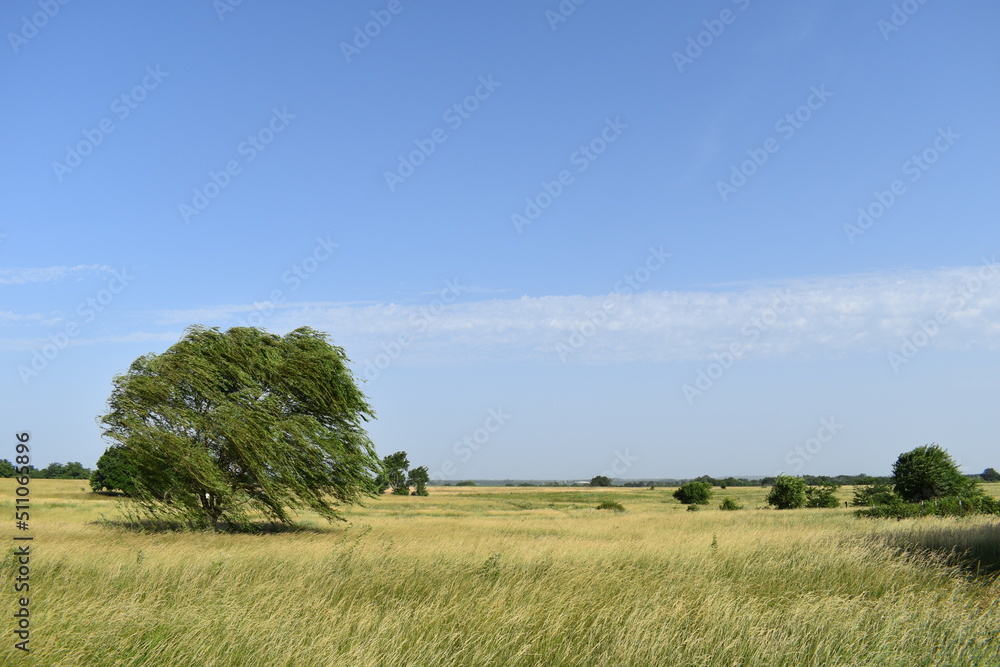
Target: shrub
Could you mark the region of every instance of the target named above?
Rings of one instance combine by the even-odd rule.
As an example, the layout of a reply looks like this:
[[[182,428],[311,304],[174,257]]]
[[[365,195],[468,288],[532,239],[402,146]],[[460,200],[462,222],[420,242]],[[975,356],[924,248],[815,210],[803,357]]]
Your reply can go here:
[[[695,504],[688,505],[687,510],[687,511],[691,512],[695,511],[699,511],[700,509],[699,505]]]
[[[674,491],[673,496],[682,503],[691,505],[696,504],[708,504],[710,498],[712,494],[711,486],[708,482],[698,481],[693,481],[685,484]]]
[[[743,506],[736,503],[732,498],[725,497],[719,507],[720,510],[727,511],[732,511],[739,510],[743,509]]]
[[[590,486],[607,487],[612,485],[612,480],[608,477],[603,475],[599,475],[594,477],[590,480]]]
[[[772,488],[767,497],[767,503],[774,506],[778,509],[793,509],[802,507],[806,501],[804,481],[800,478],[786,475],[779,475],[775,480]]]
[[[852,505],[862,507],[891,503],[899,499],[890,485],[880,482],[876,482],[870,485],[860,486],[855,489]]]
[[[834,508],[839,507],[839,502],[835,495],[837,486],[833,485],[824,485],[822,486],[811,486],[806,489],[806,507],[815,508]]]
[[[619,502],[611,500],[604,500],[598,505],[596,509],[601,510],[611,510],[615,512],[624,512],[625,509]]]
[[[465,481],[457,482],[456,486],[476,486],[476,482],[469,480]]]
[[[898,498],[894,498],[891,502],[855,511],[855,515],[859,517],[876,518],[907,518],[929,516],[952,517],[980,514],[1000,514],[1000,500],[984,495],[968,495],[966,496],[951,496],[924,501],[917,503],[907,503]]]

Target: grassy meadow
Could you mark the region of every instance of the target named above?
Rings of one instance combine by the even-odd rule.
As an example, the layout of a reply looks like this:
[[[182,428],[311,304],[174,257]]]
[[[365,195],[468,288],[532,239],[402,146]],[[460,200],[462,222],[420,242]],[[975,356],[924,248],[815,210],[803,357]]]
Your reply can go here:
[[[255,534],[130,532],[101,521],[118,517],[115,499],[92,494],[84,481],[32,480],[31,654],[13,650],[12,615],[5,613],[0,664],[213,666],[436,665],[869,665],[873,666],[1000,665],[1000,580],[966,565],[948,550],[972,548],[985,563],[1000,561],[1000,525],[995,518],[859,521],[846,509],[776,511],[766,508],[761,488],[716,489],[711,505],[690,513],[664,489],[628,488],[430,487],[430,497],[383,497],[346,510],[347,523],[332,524],[303,514],[298,531]],[[13,479],[0,480],[0,504],[13,532]],[[8,559],[3,598],[6,610],[15,606]],[[748,509],[719,512],[718,503],[728,495]],[[625,513],[593,509],[606,498],[622,503]],[[985,488],[1000,496],[1000,483]]]

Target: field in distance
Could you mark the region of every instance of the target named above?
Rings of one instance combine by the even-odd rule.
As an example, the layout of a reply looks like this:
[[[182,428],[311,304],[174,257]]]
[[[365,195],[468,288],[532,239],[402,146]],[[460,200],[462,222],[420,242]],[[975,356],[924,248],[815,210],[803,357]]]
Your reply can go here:
[[[349,522],[331,525],[310,514],[302,515],[301,530],[257,533],[135,533],[101,522],[117,518],[116,499],[90,493],[84,481],[32,479],[31,654],[17,664],[58,665],[644,665],[997,665],[1000,652],[1000,580],[924,546],[972,546],[985,564],[999,562],[1000,526],[995,518],[877,521],[856,519],[849,509],[770,510],[762,487],[715,489],[711,503],[692,513],[674,499],[670,488],[432,487],[426,498],[385,496],[345,511]],[[13,518],[14,480],[0,478],[0,509]],[[726,513],[717,508],[723,497],[731,497],[745,509]],[[604,499],[621,503],[625,512],[595,510]],[[0,663],[15,664],[11,638]],[[986,491],[1000,497],[1000,484],[987,484]],[[839,491],[842,502],[851,498],[852,488]]]

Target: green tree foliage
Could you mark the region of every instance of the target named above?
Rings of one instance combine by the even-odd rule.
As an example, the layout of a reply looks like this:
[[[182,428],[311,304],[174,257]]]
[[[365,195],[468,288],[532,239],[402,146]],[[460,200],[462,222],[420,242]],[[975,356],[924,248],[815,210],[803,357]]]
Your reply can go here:
[[[692,481],[683,485],[674,491],[673,496],[683,504],[694,505],[707,505],[712,495],[711,484],[704,481]]]
[[[590,486],[597,487],[607,487],[611,486],[611,478],[601,475],[593,477],[590,481]]]
[[[5,459],[0,459],[0,477],[7,478],[14,477],[17,475],[17,471],[13,464],[9,460]]]
[[[245,525],[254,509],[277,521],[291,523],[290,509],[310,508],[329,520],[340,519],[337,505],[356,502],[375,490],[373,475],[382,468],[362,423],[374,416],[347,365],[345,351],[330,344],[326,334],[302,327],[282,337],[249,327],[236,327],[224,332],[195,325],[162,355],[150,354],[136,359],[125,374],[116,376],[106,415],[101,418],[105,437],[125,448],[136,471],[134,497],[147,512],[210,527],[221,521]]]
[[[383,472],[379,478],[379,491],[383,492],[388,489],[395,495],[409,495],[409,489],[407,483],[407,471],[409,467],[408,455],[403,451],[398,451],[383,458],[382,463]]]
[[[991,467],[985,469],[981,476],[982,480],[986,482],[1000,482],[1000,472]]]
[[[65,464],[53,462],[40,471],[38,476],[42,478],[53,479],[88,479],[90,475],[90,471],[82,466],[80,462],[72,462]]]
[[[817,486],[810,486],[806,488],[806,507],[813,508],[834,508],[839,507],[840,503],[835,494],[838,487],[832,484]]]
[[[128,450],[121,446],[111,446],[98,459],[96,467],[90,479],[90,486],[94,492],[106,491],[117,491],[129,496],[133,495],[135,490],[135,479],[137,475],[137,470],[130,460]]]
[[[456,486],[476,486],[476,482],[475,482],[471,480],[467,480],[456,483],[455,487]]]
[[[429,472],[427,466],[420,466],[409,471],[407,481],[407,485],[411,485],[415,487],[414,495],[421,496],[429,496],[426,486],[429,481]]]
[[[973,490],[974,482],[962,474],[948,452],[936,444],[918,447],[900,455],[893,467],[893,480],[896,493],[905,501],[913,502],[949,496],[961,496]]]
[[[718,509],[725,511],[734,511],[743,509],[743,506],[738,504],[731,497],[725,497],[720,505]]]
[[[891,485],[881,482],[876,482],[872,484],[856,487],[853,495],[852,505],[862,507],[892,503],[900,500]]]
[[[858,517],[881,518],[905,518],[931,516],[951,517],[984,514],[1000,515],[1000,500],[984,495],[950,496],[919,502],[905,502],[897,496],[887,503],[876,505],[854,511]]]
[[[801,478],[785,475],[779,475],[775,480],[771,490],[767,497],[767,503],[779,509],[793,509],[803,507],[806,501],[805,484]]]

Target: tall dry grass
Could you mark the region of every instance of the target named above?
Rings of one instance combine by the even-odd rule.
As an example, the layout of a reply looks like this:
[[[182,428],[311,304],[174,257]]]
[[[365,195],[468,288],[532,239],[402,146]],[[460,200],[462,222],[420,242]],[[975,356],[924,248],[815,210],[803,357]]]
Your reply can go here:
[[[763,506],[763,489],[717,490],[712,505],[697,513],[687,512],[663,489],[432,488],[430,498],[385,497],[349,511],[350,523],[331,526],[315,517],[304,516],[302,531],[254,535],[217,533],[136,533],[102,526],[100,515],[115,516],[114,500],[81,491],[78,481],[33,481],[35,535],[32,580],[32,654],[22,661],[8,645],[0,649],[5,664],[68,665],[846,665],[1000,665],[1000,613],[996,601],[1000,586],[995,578],[972,576],[953,561],[920,548],[903,549],[893,540],[933,535],[946,543],[946,524],[858,521],[846,510],[716,510],[724,492],[749,508]],[[0,515],[10,515],[12,487],[0,481]],[[624,514],[594,509],[604,498],[624,504]],[[975,533],[989,524],[969,522]]]

